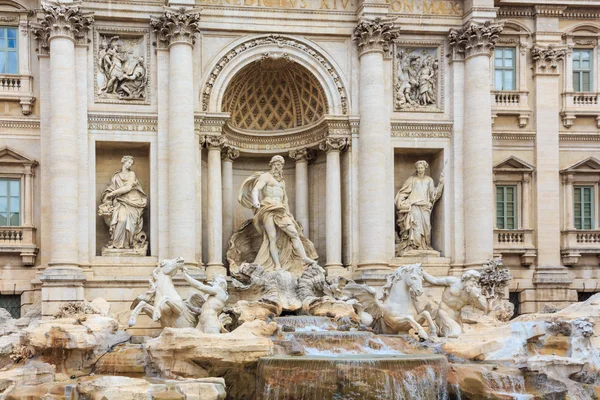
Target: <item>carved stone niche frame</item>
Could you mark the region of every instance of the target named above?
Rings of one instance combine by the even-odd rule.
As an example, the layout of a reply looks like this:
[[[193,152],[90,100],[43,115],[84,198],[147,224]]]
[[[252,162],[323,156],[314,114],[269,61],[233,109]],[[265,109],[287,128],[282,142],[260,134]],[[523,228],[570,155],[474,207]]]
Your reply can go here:
[[[445,86],[444,82],[445,70],[445,52],[443,40],[396,39],[393,46],[393,81],[392,100],[394,105],[393,112],[430,113],[445,113]],[[406,86],[401,70],[402,66],[400,57],[402,51],[409,51],[411,56],[420,57],[417,61],[419,68],[417,75],[417,82],[424,58],[423,51],[433,58],[437,66],[431,65],[431,68],[437,68],[434,86],[435,94],[435,100],[433,104],[427,105],[401,105],[402,101],[398,99],[402,89]]]
[[[150,105],[151,92],[151,71],[150,32],[150,28],[126,28],[104,27],[95,27],[94,32],[94,75],[93,79],[94,83],[94,95],[95,103],[121,104],[134,105]],[[102,74],[99,68],[100,63],[99,56],[103,40],[109,41],[114,37],[118,37],[124,44],[123,51],[128,52],[131,48],[134,56],[143,58],[143,65],[146,71],[144,98],[132,99],[121,98],[116,94],[99,94],[101,82],[103,78]]]

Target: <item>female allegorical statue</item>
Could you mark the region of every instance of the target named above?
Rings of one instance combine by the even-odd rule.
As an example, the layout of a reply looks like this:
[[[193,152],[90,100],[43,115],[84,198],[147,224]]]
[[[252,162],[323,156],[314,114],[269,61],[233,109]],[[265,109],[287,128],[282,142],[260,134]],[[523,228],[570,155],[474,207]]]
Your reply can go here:
[[[101,199],[102,203],[99,207],[99,215],[104,217],[105,222],[109,226],[110,238],[107,246],[103,248],[102,255],[136,255],[145,256],[147,251],[147,239],[146,234],[143,230],[143,213],[147,203],[147,197],[131,168],[135,159],[131,156],[125,156],[121,159],[122,169],[114,174],[103,193]]]
[[[397,213],[397,222],[400,232],[400,245],[396,252],[399,255],[409,255],[408,252],[413,252],[417,255],[420,251],[433,250],[431,246],[431,211],[436,201],[441,197],[444,178],[442,173],[440,177],[438,187],[434,186],[433,178],[424,174],[429,165],[426,161],[420,160],[415,163],[416,172],[407,179],[395,197],[395,202]]]

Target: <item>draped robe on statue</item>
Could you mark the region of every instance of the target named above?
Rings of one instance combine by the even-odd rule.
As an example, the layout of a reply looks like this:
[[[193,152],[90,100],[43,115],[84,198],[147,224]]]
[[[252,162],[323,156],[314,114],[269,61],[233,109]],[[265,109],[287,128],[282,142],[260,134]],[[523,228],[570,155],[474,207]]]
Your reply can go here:
[[[395,200],[398,218],[397,222],[400,229],[401,249],[401,253],[411,250],[431,250],[431,207],[438,200],[442,193],[443,185],[440,183],[436,189],[432,178],[425,175],[421,177],[412,174],[405,182],[397,194]]]
[[[269,198],[264,198],[261,190],[259,194],[259,201],[261,206],[258,210],[254,210],[255,214],[253,218],[244,222],[231,238],[227,257],[230,265],[230,269],[233,273],[237,272],[242,262],[252,262],[260,265],[267,271],[274,270],[275,265],[269,250],[269,240],[263,221],[271,216],[277,229],[277,247],[279,251],[279,259],[282,269],[299,276],[305,269],[301,258],[292,245],[291,239],[281,228],[289,224],[293,224],[298,232],[300,240],[309,258],[316,259],[317,255],[314,244],[302,234],[302,227],[294,218],[289,209],[285,187],[282,201],[278,203]],[[253,209],[252,191],[263,172],[257,172],[245,180],[241,187],[238,198],[241,205],[249,209]]]
[[[114,174],[102,195],[103,203],[107,202],[106,195],[125,186],[130,186],[131,190],[112,199],[112,204],[113,208],[109,226],[111,239],[108,245],[118,249],[131,249],[145,246],[146,240],[145,234],[143,231],[143,220],[142,216],[147,203],[147,196],[132,171],[131,173],[123,179],[121,170]]]

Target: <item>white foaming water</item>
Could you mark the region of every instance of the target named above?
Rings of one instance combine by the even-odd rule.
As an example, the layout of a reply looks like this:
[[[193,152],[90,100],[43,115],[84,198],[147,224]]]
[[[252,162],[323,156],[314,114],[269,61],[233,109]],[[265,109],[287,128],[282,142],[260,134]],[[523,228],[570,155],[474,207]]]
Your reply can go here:
[[[306,355],[312,356],[316,355],[329,356],[333,356],[347,354],[354,355],[363,354],[386,355],[386,354],[395,355],[406,354],[390,347],[378,338],[370,338],[366,344],[358,346],[356,349],[348,349],[341,347],[325,350],[314,347],[304,347]],[[372,347],[374,343],[376,347]]]

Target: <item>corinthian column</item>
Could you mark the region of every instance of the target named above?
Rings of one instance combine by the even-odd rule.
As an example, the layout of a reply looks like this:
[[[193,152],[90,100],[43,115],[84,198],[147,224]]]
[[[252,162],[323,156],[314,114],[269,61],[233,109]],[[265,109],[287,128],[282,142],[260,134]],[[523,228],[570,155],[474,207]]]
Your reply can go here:
[[[212,279],[215,274],[226,275],[226,270],[223,264],[222,259],[223,249],[222,245],[223,237],[223,206],[221,172],[221,151],[225,143],[225,138],[221,136],[206,136],[206,145],[208,149],[208,177],[207,188],[208,192],[207,207],[207,218],[208,262],[206,267],[206,271],[208,279]]]
[[[233,233],[233,210],[234,206],[233,169],[233,161],[239,157],[239,150],[226,146],[221,153],[222,161],[222,205],[223,209],[222,220],[223,231],[222,244],[222,254],[225,254],[228,247],[228,243]]]
[[[393,24],[385,22],[378,18],[372,21],[362,21],[354,29],[353,40],[357,43],[360,61],[359,88],[359,109],[360,113],[358,161],[359,261],[358,265],[359,271],[387,269],[392,256],[392,247],[386,239],[392,235],[394,227],[393,221],[388,221],[386,209],[394,206],[387,178],[390,172],[387,167],[392,164],[391,159],[393,155],[390,136],[391,132],[389,108],[382,100],[386,98],[385,91],[384,51],[398,33],[393,31]]]
[[[450,30],[449,40],[455,54],[463,54],[465,61],[464,113],[463,167],[464,193],[465,265],[482,265],[483,261],[493,258],[494,201],[493,176],[490,83],[489,60],[499,34],[502,30],[501,25],[497,24],[469,22],[463,30]]]
[[[325,141],[320,143],[319,148],[327,153],[326,176],[326,207],[327,211],[326,222],[326,253],[327,259],[325,267],[329,276],[339,276],[343,272],[342,255],[342,215],[341,190],[340,154],[348,145],[348,138],[327,138]]]
[[[42,290],[43,305],[42,312],[44,316],[51,315],[59,306],[58,302],[52,304],[51,301],[83,301],[83,282],[85,278],[78,264],[78,169],[79,159],[77,127],[77,96],[75,76],[75,42],[89,30],[94,17],[82,13],[79,6],[71,6],[42,4],[44,19],[39,22],[38,35],[47,37],[50,51],[49,77],[41,77],[48,79],[51,103],[49,121],[49,152],[52,156],[47,167],[49,171],[50,217],[50,256],[49,267],[41,278],[43,283]]]
[[[295,214],[296,221],[302,225],[304,235],[309,239],[309,202],[308,179],[308,163],[314,156],[313,152],[305,148],[295,150],[291,150],[289,153],[289,157],[295,160],[295,183],[296,187],[295,192],[296,199]]]
[[[195,36],[199,31],[200,14],[183,7],[178,9],[168,9],[160,18],[151,20],[151,26],[155,31],[159,44],[169,48],[169,92],[168,96],[169,108],[168,157],[168,217],[170,230],[169,235],[169,252],[171,257],[183,257],[187,264],[196,265],[196,213],[198,212],[196,202],[196,181],[194,172],[196,168],[197,144],[194,131],[194,96],[192,51],[195,41]]]

